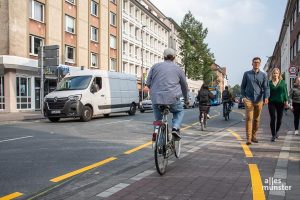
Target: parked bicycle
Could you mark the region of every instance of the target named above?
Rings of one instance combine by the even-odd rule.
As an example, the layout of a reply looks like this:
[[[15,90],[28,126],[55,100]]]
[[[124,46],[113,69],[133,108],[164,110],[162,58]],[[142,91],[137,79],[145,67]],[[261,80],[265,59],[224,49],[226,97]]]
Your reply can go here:
[[[208,111],[210,107],[210,106],[205,105],[201,105],[200,108],[200,112],[199,119],[201,130],[201,131],[205,130],[203,129],[206,128],[207,122],[207,117]]]
[[[160,175],[163,175],[166,171],[167,166],[169,157],[174,153],[175,157],[179,158],[181,149],[181,140],[174,140],[169,130],[168,120],[167,117],[170,111],[170,106],[166,105],[160,105],[159,108],[163,116],[163,119],[159,121],[155,121],[153,122],[154,128],[153,139],[152,137],[153,142],[155,163],[157,171]]]

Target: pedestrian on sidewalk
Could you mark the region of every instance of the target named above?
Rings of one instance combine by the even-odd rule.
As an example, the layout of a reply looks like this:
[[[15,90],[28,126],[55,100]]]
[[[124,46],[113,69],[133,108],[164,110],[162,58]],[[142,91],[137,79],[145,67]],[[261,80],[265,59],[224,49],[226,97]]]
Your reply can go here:
[[[172,134],[175,140],[181,140],[180,129],[184,114],[183,106],[180,100],[180,97],[184,96],[184,102],[187,106],[189,105],[188,96],[188,87],[185,75],[182,69],[174,62],[176,54],[175,50],[169,48],[164,51],[163,55],[164,57],[164,62],[157,63],[150,69],[147,80],[147,85],[150,90],[150,94],[153,106],[154,117],[156,121],[162,120],[163,116],[160,109],[159,110],[159,105],[170,105],[170,112],[173,113],[172,126]]]
[[[299,76],[295,79],[294,86],[290,92],[290,98],[292,101],[292,109],[294,116],[294,126],[295,130],[294,134],[296,135],[300,134],[298,132],[299,125],[300,111],[300,78]]]
[[[269,86],[269,82],[267,76],[264,72],[260,71],[261,59],[258,57],[254,57],[252,60],[252,70],[246,71],[243,76],[241,87],[241,93],[245,107],[246,111],[246,134],[247,140],[246,144],[249,145],[253,142],[258,144],[257,135],[257,131],[259,127],[260,119],[260,115],[262,110],[263,104],[268,104],[269,92],[270,94]]]
[[[282,120],[284,108],[288,107],[288,95],[287,88],[286,84],[281,75],[280,70],[279,68],[274,68],[272,71],[271,79],[269,82],[270,90],[270,94],[268,108],[270,116],[270,125],[272,136],[271,141],[275,143],[275,139],[279,137],[278,132],[280,128]]]

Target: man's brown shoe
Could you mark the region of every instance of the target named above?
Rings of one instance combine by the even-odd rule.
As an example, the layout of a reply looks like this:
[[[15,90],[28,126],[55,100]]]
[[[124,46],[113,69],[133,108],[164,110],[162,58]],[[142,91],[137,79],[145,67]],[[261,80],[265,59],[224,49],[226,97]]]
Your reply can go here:
[[[259,140],[255,139],[250,140],[254,143],[258,143],[258,141]]]
[[[246,143],[247,145],[251,145],[252,143],[248,141]]]

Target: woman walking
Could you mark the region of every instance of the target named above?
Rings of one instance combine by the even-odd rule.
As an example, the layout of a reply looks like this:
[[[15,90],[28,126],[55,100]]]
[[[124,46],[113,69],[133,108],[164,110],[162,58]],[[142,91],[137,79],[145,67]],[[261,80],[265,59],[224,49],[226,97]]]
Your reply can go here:
[[[270,124],[272,136],[271,141],[275,143],[275,139],[279,137],[278,132],[280,128],[281,125],[284,108],[288,106],[288,97],[287,88],[286,84],[282,78],[279,68],[275,68],[272,70],[272,74],[271,79],[269,83],[270,89],[270,95],[268,107],[270,116]]]
[[[290,97],[292,101],[292,110],[294,115],[294,119],[295,135],[298,135],[299,120],[300,116],[300,78],[299,76],[295,79],[294,88],[291,89],[290,93]]]

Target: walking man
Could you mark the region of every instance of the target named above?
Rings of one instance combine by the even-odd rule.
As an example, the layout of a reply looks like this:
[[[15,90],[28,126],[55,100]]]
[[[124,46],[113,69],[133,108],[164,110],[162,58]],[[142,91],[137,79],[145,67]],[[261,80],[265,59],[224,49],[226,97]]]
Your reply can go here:
[[[257,131],[259,127],[260,119],[260,115],[262,110],[263,104],[268,104],[268,100],[270,92],[269,87],[269,82],[267,76],[264,72],[260,71],[261,60],[258,56],[252,59],[252,66],[253,66],[252,70],[244,72],[241,88],[241,92],[246,111],[246,134],[247,140],[246,144],[249,145],[253,142],[258,144],[257,135]]]

